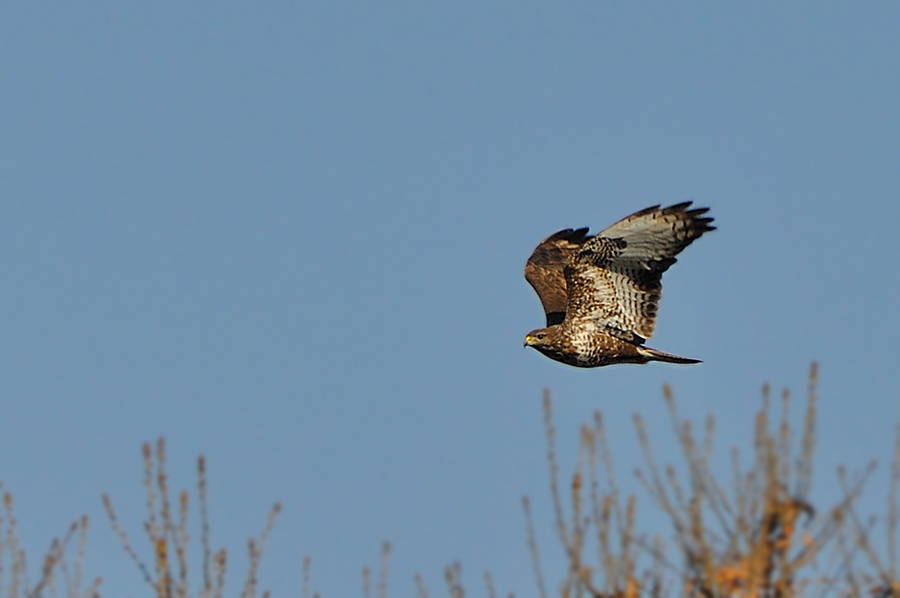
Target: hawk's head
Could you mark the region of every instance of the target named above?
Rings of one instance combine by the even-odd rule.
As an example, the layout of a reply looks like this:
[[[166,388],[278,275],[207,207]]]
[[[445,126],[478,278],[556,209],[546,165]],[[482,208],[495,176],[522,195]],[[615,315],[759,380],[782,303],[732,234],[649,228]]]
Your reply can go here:
[[[564,340],[564,336],[561,332],[559,324],[546,328],[533,330],[526,335],[525,339],[524,346],[529,346],[545,354],[559,352]]]

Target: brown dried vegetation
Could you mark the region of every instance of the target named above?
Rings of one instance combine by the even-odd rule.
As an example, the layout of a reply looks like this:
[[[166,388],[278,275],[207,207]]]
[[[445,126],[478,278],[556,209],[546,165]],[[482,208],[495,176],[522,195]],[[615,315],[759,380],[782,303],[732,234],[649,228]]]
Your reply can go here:
[[[783,392],[778,410],[764,387],[762,407],[756,416],[750,461],[744,465],[736,448],[731,451],[732,479],[725,485],[711,470],[715,421],[709,416],[700,428],[680,416],[669,387],[663,393],[681,452],[678,465],[657,463],[643,419],[635,414],[634,423],[644,462],[636,472],[651,506],[670,522],[670,532],[649,534],[639,530],[638,498],[622,495],[617,484],[602,412],[580,430],[578,455],[565,501],[561,489],[550,394],[545,391],[544,410],[555,530],[563,548],[567,566],[560,580],[550,587],[545,581],[529,500],[524,498],[527,538],[540,598],[555,594],[563,598],[625,598],[675,596],[710,598],[788,598],[796,596],[899,597],[897,530],[900,513],[900,429],[891,470],[886,521],[862,520],[853,507],[874,464],[853,477],[838,469],[842,497],[825,510],[810,497],[815,437],[817,369],[813,364],[803,422],[796,431],[790,423],[790,395]],[[222,598],[228,554],[223,550],[213,551],[210,545],[205,460],[197,460],[201,582],[195,591],[189,582],[188,535],[189,493],[182,490],[174,501],[167,483],[165,445],[161,438],[154,447],[143,445],[144,481],[148,516],[143,525],[152,552],[152,568],[137,555],[107,495],[102,498],[114,531],[156,598]],[[37,582],[28,581],[26,555],[19,542],[11,494],[5,493],[0,511],[0,598],[32,598],[61,595],[71,598],[99,598],[100,577],[82,589],[87,517],[74,522],[62,540],[54,540],[43,559]],[[259,538],[248,540],[249,567],[240,598],[256,597],[258,564],[281,506],[275,504]],[[368,568],[363,570],[363,595],[367,598],[387,598],[391,545],[383,544],[377,582]],[[445,593],[454,598],[466,596],[459,562],[445,568]],[[302,597],[320,597],[310,591],[311,558],[303,559]],[[427,598],[430,594],[422,576],[415,576],[416,597]],[[492,577],[486,572],[483,584],[490,598],[497,595]],[[872,539],[875,529],[886,533],[883,543]],[[67,559],[67,550],[74,539],[74,559]]]
[[[839,473],[843,495],[837,505],[818,511],[810,496],[815,430],[817,368],[811,368],[808,401],[798,439],[789,421],[790,396],[786,391],[781,398],[781,416],[775,420],[768,387],[763,389],[763,406],[756,416],[752,457],[748,466],[743,466],[737,450],[732,451],[733,482],[726,487],[717,480],[710,467],[715,421],[707,417],[700,439],[691,422],[680,418],[670,388],[663,391],[681,452],[681,472],[673,465],[659,466],[641,416],[635,416],[635,429],[644,454],[644,466],[636,472],[654,507],[661,510],[672,524],[670,536],[648,535],[636,531],[637,501],[634,495],[623,499],[616,485],[602,414],[597,411],[592,425],[581,428],[578,463],[572,476],[568,515],[561,496],[550,395],[544,393],[545,420],[556,530],[567,556],[568,570],[557,590],[561,597],[626,598],[642,596],[734,597],[756,598],[806,596],[900,596],[896,572],[897,489],[900,482],[900,451],[895,456],[892,471],[887,536],[889,566],[885,566],[869,536],[875,520],[864,526],[852,506],[874,464],[850,481],[841,469]],[[547,597],[527,501],[529,538],[540,596]],[[596,546],[596,557],[586,555],[588,544]]]
[[[26,552],[22,549],[18,535],[12,495],[7,491],[3,496],[3,507],[0,513],[0,595],[4,598],[37,597],[49,592],[52,596],[60,593],[68,598],[92,598],[98,596],[97,589],[101,582],[101,578],[97,578],[86,588],[82,588],[83,577],[82,573],[85,553],[88,520],[85,515],[72,524],[62,539],[54,538],[50,547],[43,557],[39,576],[36,582],[31,583],[28,577]],[[74,561],[70,563],[67,557],[67,551],[73,538],[77,538]]]
[[[210,546],[207,498],[206,464],[202,456],[198,458],[198,491],[200,514],[202,558],[202,584],[196,593],[192,593],[189,583],[187,554],[189,538],[187,520],[189,496],[187,491],[179,492],[177,504],[178,517],[173,517],[173,507],[165,468],[166,458],[164,440],[158,439],[155,454],[149,444],[143,444],[144,482],[147,495],[148,518],[143,525],[153,552],[154,569],[152,573],[133,548],[125,531],[120,524],[108,494],[103,496],[103,503],[115,531],[120,538],[125,551],[139,569],[144,579],[152,588],[157,598],[187,598],[194,595],[203,598],[221,598],[224,592],[227,554],[223,548],[213,553]],[[254,598],[258,587],[257,573],[262,553],[281,507],[277,502],[272,509],[259,539],[248,539],[249,567],[240,598]],[[266,598],[270,595],[266,591],[262,598]]]

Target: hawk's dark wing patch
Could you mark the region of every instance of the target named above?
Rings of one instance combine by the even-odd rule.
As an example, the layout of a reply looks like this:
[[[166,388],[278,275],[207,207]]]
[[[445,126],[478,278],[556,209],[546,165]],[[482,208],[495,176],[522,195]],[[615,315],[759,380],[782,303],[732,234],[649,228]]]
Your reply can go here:
[[[568,300],[566,278],[564,270],[573,254],[581,248],[587,240],[588,227],[575,230],[568,229],[557,232],[540,243],[527,261],[525,269],[525,278],[535,290],[541,300],[546,316],[548,327],[562,322],[565,317]]]

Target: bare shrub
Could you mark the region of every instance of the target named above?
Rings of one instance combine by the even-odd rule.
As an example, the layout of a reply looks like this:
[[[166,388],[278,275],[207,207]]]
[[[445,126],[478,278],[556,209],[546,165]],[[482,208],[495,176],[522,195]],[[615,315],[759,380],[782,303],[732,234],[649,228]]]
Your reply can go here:
[[[654,507],[666,514],[672,527],[669,536],[637,532],[637,497],[622,497],[617,487],[602,414],[597,412],[591,425],[581,428],[578,460],[572,477],[568,505],[564,504],[560,487],[550,392],[544,396],[545,422],[556,532],[567,557],[568,569],[558,587],[560,597],[704,596],[781,597],[822,594],[899,596],[896,572],[897,489],[900,478],[900,443],[893,466],[888,531],[889,559],[881,559],[869,538],[874,522],[863,523],[852,508],[874,464],[851,479],[841,470],[842,499],[828,509],[817,510],[810,496],[815,438],[817,367],[812,364],[803,426],[794,431],[789,420],[790,394],[782,393],[780,416],[774,416],[769,389],[764,387],[762,406],[754,421],[754,440],[749,463],[743,466],[738,450],[732,449],[732,482],[721,484],[710,467],[716,420],[708,416],[698,436],[693,423],[680,417],[670,388],[665,387],[664,395],[681,453],[682,469],[657,463],[642,417],[635,415],[634,424],[644,455],[644,466],[636,472]],[[539,595],[547,596],[528,505],[526,501],[527,525]],[[588,546],[593,546],[596,556],[587,556]],[[861,562],[854,558],[861,553],[867,558]]]
[[[155,454],[148,442],[143,445],[144,481],[147,498],[148,519],[144,523],[144,530],[149,540],[153,555],[152,569],[138,556],[118,518],[108,495],[103,495],[103,501],[114,530],[121,539],[124,550],[139,569],[144,579],[153,589],[158,598],[187,598],[194,595],[203,598],[221,598],[224,592],[227,554],[223,548],[213,553],[210,544],[207,499],[206,465],[203,456],[199,457],[197,465],[198,475],[197,491],[199,499],[202,557],[202,584],[196,593],[191,593],[188,574],[189,570],[187,554],[189,536],[187,519],[190,494],[186,491],[179,492],[177,503],[172,503],[165,466],[166,460],[164,439],[157,441]],[[251,538],[248,542],[249,567],[241,593],[241,598],[254,598],[258,587],[257,573],[263,551],[281,506],[277,502],[271,510],[263,530],[258,539]]]

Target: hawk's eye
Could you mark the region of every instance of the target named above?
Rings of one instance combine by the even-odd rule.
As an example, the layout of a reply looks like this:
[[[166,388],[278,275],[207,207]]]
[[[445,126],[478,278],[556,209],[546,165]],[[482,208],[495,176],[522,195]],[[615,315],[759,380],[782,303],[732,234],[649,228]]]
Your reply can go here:
[[[539,340],[540,340],[544,339],[545,335],[545,333],[539,333],[536,335]]]

